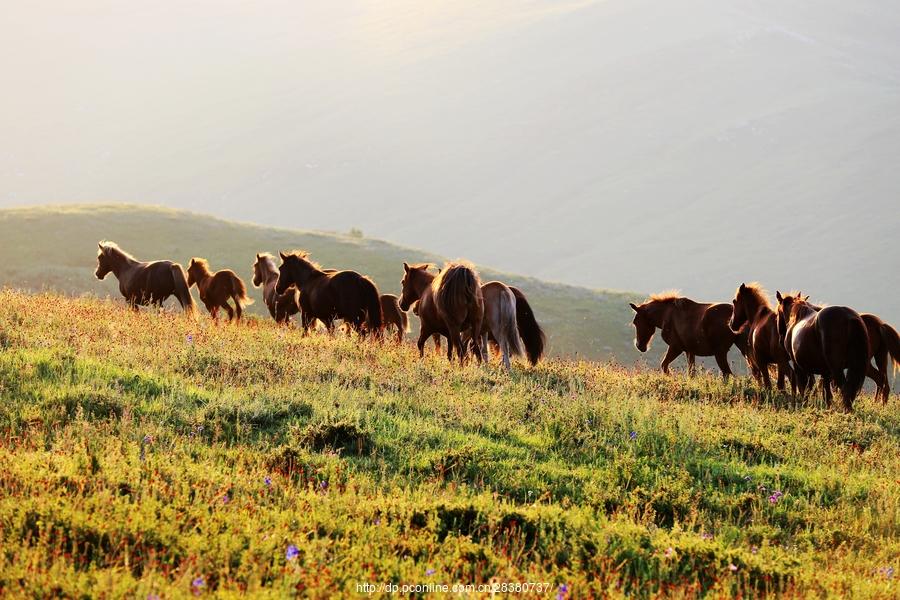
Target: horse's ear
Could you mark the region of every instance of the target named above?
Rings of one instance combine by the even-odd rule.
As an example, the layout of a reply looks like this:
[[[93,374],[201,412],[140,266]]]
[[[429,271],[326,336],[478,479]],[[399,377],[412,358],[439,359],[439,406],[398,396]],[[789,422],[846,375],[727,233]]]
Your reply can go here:
[[[280,258],[283,260],[281,261],[285,261],[287,257],[283,252],[279,251]]]
[[[776,298],[779,303],[783,300],[783,298],[779,291],[776,290]]]
[[[99,242],[98,243],[98,248],[102,250],[103,248],[103,244]]]
[[[260,253],[257,253],[256,255],[256,259],[259,260],[260,258]]]
[[[745,283],[742,283],[740,286],[740,291],[745,291],[747,289]]]
[[[404,270],[408,273],[410,269],[409,265],[405,262],[403,262]]]
[[[639,307],[633,303],[629,303],[629,305],[636,313],[639,312]]]
[[[808,302],[810,297],[809,295],[806,295],[803,299],[804,302]]]

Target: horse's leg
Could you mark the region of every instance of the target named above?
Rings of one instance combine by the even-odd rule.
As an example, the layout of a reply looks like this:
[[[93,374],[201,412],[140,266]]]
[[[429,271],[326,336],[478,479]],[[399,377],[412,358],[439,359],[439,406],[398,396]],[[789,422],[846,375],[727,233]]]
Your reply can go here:
[[[688,365],[688,372],[689,376],[693,377],[696,372],[696,355],[692,353],[686,353],[686,357]]]
[[[432,337],[434,343],[435,353],[440,356],[441,353],[441,335],[435,332]]]
[[[229,322],[233,321],[234,317],[234,311],[230,305],[228,303],[226,299],[222,304],[221,306],[225,311],[228,316],[228,320]]]
[[[240,321],[242,317],[242,307],[238,296],[234,295],[232,298],[234,302],[235,306],[236,320]]]
[[[883,404],[887,404],[890,393],[890,379],[888,367],[888,353],[885,347],[881,352],[875,354],[874,358],[877,370],[881,374],[880,391]]]
[[[768,364],[764,364],[757,367],[759,375],[757,379],[760,379],[765,389],[770,390],[772,389],[772,384]]]
[[[785,391],[786,385],[785,381],[788,374],[789,366],[784,363],[777,363],[776,367],[777,369],[777,389],[782,392]]]
[[[448,348],[448,359],[452,361],[453,350],[455,349],[461,366],[464,364],[465,354],[465,349],[462,343],[461,333],[458,327],[455,323],[451,325],[448,323],[448,337],[449,341]]]
[[[830,408],[832,404],[833,397],[832,386],[832,380],[830,375],[822,375],[821,379],[821,383],[823,390],[824,399],[827,407]]]
[[[669,364],[673,361],[681,354],[682,350],[674,346],[669,346],[667,352],[662,361],[660,365],[661,371],[668,376],[669,372]]]
[[[424,358],[424,346],[428,339],[432,334],[429,328],[426,327],[422,322],[419,337],[417,341],[417,347],[419,351],[420,358]],[[436,334],[434,336],[439,340],[439,336]]]
[[[727,381],[732,374],[728,361],[727,356],[727,349],[725,352],[721,352],[715,355],[716,362],[722,372],[723,379]]]

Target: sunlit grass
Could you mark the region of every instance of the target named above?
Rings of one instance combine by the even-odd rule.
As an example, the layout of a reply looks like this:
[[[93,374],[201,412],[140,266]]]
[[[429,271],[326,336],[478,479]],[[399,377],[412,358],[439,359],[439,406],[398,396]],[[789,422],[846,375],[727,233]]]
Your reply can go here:
[[[280,597],[297,591],[313,596],[356,594],[357,583],[540,581],[552,582],[551,598],[564,583],[570,597],[784,595],[887,597],[897,594],[891,569],[900,569],[900,423],[896,398],[886,408],[866,395],[852,416],[809,406],[792,408],[785,397],[763,393],[743,379],[726,384],[713,374],[687,379],[586,362],[550,361],[534,369],[517,364],[510,375],[495,367],[456,367],[432,355],[421,361],[413,348],[298,333],[259,319],[234,328],[163,312],[129,312],[120,303],[0,291],[0,595],[168,597],[247,592]]]

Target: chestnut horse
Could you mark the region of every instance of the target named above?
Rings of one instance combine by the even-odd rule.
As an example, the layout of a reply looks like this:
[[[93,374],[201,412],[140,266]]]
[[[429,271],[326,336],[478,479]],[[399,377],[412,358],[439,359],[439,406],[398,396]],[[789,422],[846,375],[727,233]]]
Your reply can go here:
[[[208,262],[204,259],[195,257],[191,259],[188,269],[188,286],[196,284],[202,301],[214,320],[218,320],[218,309],[223,308],[228,315],[229,321],[240,320],[243,312],[243,308],[255,302],[247,296],[247,290],[243,281],[230,269],[226,269],[215,272],[210,270]],[[233,300],[235,305],[234,310],[228,303],[229,299]]]
[[[385,327],[392,325],[396,326],[397,332],[397,343],[402,343],[404,334],[410,331],[409,320],[407,313],[400,308],[398,296],[392,294],[381,294],[380,300]]]
[[[361,335],[369,334],[380,338],[383,328],[383,318],[379,290],[372,280],[354,271],[342,271],[324,270],[316,263],[310,260],[307,253],[298,251],[288,254],[280,253],[282,262],[279,268],[280,273],[276,286],[276,293],[283,294],[292,285],[296,286],[300,293],[301,318],[304,329],[308,331],[317,318],[323,323],[329,332],[334,332],[334,319],[341,319]]]
[[[869,363],[869,338],[866,326],[859,314],[847,307],[838,306],[818,307],[808,302],[808,297],[791,294],[783,296],[777,291],[777,330],[785,348],[791,359],[799,392],[803,395],[811,384],[813,375],[822,375],[826,404],[830,406],[832,398],[831,385],[832,381],[840,388],[844,409],[849,412],[853,410],[853,402],[863,386]]]
[[[690,375],[694,373],[694,356],[714,356],[725,380],[732,374],[727,358],[727,353],[738,337],[729,327],[732,311],[731,305],[723,303],[699,303],[673,293],[653,295],[641,305],[629,304],[635,313],[633,323],[636,332],[635,345],[640,352],[646,352],[656,329],[660,329],[662,337],[669,347],[660,365],[661,370],[668,375],[668,365],[684,351],[687,355]]]
[[[495,343],[500,352],[502,364],[507,370],[511,370],[511,356],[521,356],[525,353],[524,346],[520,336],[517,322],[516,303],[516,297],[508,286],[498,281],[492,281],[482,285],[481,289],[484,302],[484,317],[482,327],[482,341],[481,346],[485,351],[485,359],[490,358],[487,350],[489,346],[489,339]],[[470,337],[468,331],[465,336]]]
[[[97,255],[98,265],[94,275],[102,281],[111,271],[118,280],[120,291],[130,306],[136,310],[138,306],[154,305],[159,306],[170,296],[175,295],[185,313],[195,314],[196,308],[183,267],[179,264],[166,260],[147,262],[139,261],[121,249],[113,242],[101,241]]]
[[[430,273],[428,264],[410,265],[404,262],[404,276],[401,282],[402,288],[401,309],[407,310],[418,300],[417,313],[420,319],[420,333],[417,345],[420,355],[424,357],[424,345],[428,337],[436,333],[448,337],[448,359],[453,361],[453,351],[456,350],[460,363],[464,362],[466,348],[462,341],[462,331],[471,330],[475,354],[479,361],[483,361],[482,336],[482,326],[484,318],[484,300],[479,278],[473,267],[462,263],[450,263],[437,275]]]
[[[279,272],[274,256],[268,253],[257,253],[255,262],[253,266],[253,285],[258,288],[262,287],[264,301],[273,319],[279,323],[288,323],[292,316],[300,312],[299,299],[299,292],[295,287],[291,287],[284,294],[277,294],[275,288],[278,280]]]
[[[756,377],[767,389],[771,389],[772,385],[769,373],[769,365],[777,365],[777,389],[785,390],[785,378],[791,380],[793,390],[793,377],[789,357],[778,335],[776,314],[770,304],[764,289],[757,283],[746,284],[742,283],[736,292],[732,302],[733,312],[729,326],[738,335],[746,331],[748,335],[746,355]]]

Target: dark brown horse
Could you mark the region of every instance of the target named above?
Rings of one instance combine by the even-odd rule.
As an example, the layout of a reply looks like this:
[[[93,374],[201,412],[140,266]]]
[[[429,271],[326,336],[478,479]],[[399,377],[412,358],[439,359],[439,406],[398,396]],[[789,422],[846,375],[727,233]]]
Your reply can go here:
[[[472,266],[462,263],[449,263],[438,275],[428,272],[429,264],[411,265],[404,263],[405,272],[402,281],[401,309],[407,310],[418,300],[417,313],[420,319],[420,334],[417,344],[420,356],[424,355],[424,345],[430,335],[437,333],[448,338],[448,359],[452,360],[455,349],[461,364],[465,361],[466,347],[462,342],[462,331],[471,330],[475,354],[480,362],[484,357],[481,345],[482,324],[484,317],[484,301],[479,277]]]
[[[518,331],[525,347],[526,355],[531,365],[536,365],[545,353],[547,344],[545,334],[535,317],[534,313],[523,292],[515,287],[509,286],[516,300],[516,316]]]
[[[410,331],[408,314],[400,308],[398,296],[391,294],[381,294],[380,299],[385,328],[389,325],[394,325],[397,330],[397,343],[402,343],[403,339],[405,333]]]
[[[791,294],[783,296],[777,291],[777,329],[784,346],[791,359],[799,392],[803,394],[810,388],[813,375],[821,375],[826,403],[830,406],[832,398],[831,385],[833,381],[840,389],[845,411],[852,411],[854,401],[862,387],[869,363],[869,340],[866,326],[860,315],[848,307],[832,306],[821,308],[809,303],[807,297]]]
[[[742,284],[736,291],[732,304],[733,312],[729,326],[736,334],[747,333],[747,357],[753,373],[769,390],[772,386],[768,367],[774,364],[777,368],[777,386],[779,390],[785,390],[785,379],[793,380],[789,357],[778,335],[776,314],[769,303],[766,293],[758,283]]]
[[[361,335],[370,334],[380,338],[383,330],[383,318],[379,290],[372,280],[354,271],[326,271],[309,259],[307,252],[295,252],[288,254],[282,252],[279,278],[276,287],[276,292],[282,294],[293,284],[299,289],[303,328],[309,330],[317,318],[324,323],[329,332],[333,332],[335,319],[341,319]]]
[[[654,295],[641,305],[629,304],[635,313],[633,323],[636,332],[635,345],[640,352],[646,352],[656,329],[660,329],[662,337],[669,347],[660,365],[661,370],[668,375],[668,365],[684,351],[687,355],[690,374],[694,373],[694,356],[714,356],[725,380],[732,374],[727,358],[728,351],[735,343],[737,336],[729,327],[732,311],[731,305],[722,303],[699,303],[673,293]]]
[[[279,271],[275,263],[275,257],[268,253],[258,253],[253,268],[254,273],[252,282],[255,287],[262,287],[264,301],[273,319],[279,323],[288,323],[292,316],[300,312],[299,299],[299,292],[293,285],[284,294],[278,294],[275,289],[278,281]]]
[[[186,313],[195,314],[196,306],[190,292],[185,271],[180,264],[165,260],[146,262],[139,261],[121,249],[113,242],[99,242],[98,265],[94,275],[102,281],[111,271],[117,279],[120,291],[130,306],[136,310],[138,306],[155,305],[160,306],[170,296],[175,296]]]
[[[188,285],[197,285],[200,297],[213,319],[218,320],[218,309],[223,308],[228,315],[229,321],[240,320],[245,306],[252,304],[253,300],[248,297],[245,284],[232,270],[226,269],[215,272],[211,271],[208,262],[204,259],[195,257],[191,259],[188,269]],[[233,310],[229,303],[229,299],[233,300],[235,306]]]
[[[867,376],[876,382],[876,401],[880,396],[884,404],[888,402],[890,392],[890,386],[891,374],[888,370],[892,363],[895,369],[900,363],[900,337],[895,329],[876,315],[869,313],[859,314],[866,326],[869,339],[869,353],[870,359],[874,359],[875,365],[868,364]]]

